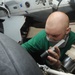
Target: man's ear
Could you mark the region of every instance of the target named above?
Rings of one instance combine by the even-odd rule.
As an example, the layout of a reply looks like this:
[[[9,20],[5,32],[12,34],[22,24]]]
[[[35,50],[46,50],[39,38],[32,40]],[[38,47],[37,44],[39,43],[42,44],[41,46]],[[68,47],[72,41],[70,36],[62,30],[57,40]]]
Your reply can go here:
[[[66,31],[66,35],[67,33],[68,35],[71,30],[71,28],[69,27],[67,27]]]

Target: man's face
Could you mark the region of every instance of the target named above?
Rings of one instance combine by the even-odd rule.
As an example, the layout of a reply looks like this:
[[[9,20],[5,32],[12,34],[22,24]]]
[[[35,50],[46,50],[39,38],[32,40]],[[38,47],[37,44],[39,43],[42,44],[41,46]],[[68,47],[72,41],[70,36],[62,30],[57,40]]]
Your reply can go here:
[[[49,38],[51,42],[52,41],[56,42],[61,40],[62,38],[63,40],[66,34],[66,31],[60,30],[54,29],[56,30],[49,29],[51,30],[45,29],[48,40]]]
[[[69,26],[68,28],[69,24],[69,20],[67,16],[68,15],[66,15],[62,13],[61,13],[57,14],[59,13],[55,13],[51,15],[50,15],[47,20],[46,22],[45,29],[47,36],[49,39],[56,42],[57,41],[61,41],[59,40],[64,39],[67,34],[69,34],[70,30]]]

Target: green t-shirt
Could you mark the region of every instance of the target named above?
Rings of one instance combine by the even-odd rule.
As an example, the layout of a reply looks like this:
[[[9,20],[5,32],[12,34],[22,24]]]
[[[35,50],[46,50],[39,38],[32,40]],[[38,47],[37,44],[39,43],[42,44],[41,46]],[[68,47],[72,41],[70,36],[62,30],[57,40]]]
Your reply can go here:
[[[50,46],[52,46],[50,42],[48,41],[46,37],[46,33],[45,30],[43,30],[40,32],[35,36],[27,42],[23,44],[22,45],[23,49],[24,47],[34,58],[38,55],[39,57],[40,55],[41,54],[45,51],[49,49]],[[67,43],[65,47],[64,48],[60,48],[60,51],[61,55],[60,60],[62,61],[64,57],[66,51],[70,49],[72,44],[75,42],[75,33],[71,31],[69,34],[69,38]]]

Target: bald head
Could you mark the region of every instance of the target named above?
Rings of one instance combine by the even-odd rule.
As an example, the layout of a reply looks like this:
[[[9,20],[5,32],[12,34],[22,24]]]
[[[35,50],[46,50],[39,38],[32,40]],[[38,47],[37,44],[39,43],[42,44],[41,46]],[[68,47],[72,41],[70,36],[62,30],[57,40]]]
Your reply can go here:
[[[52,13],[48,18],[46,22],[46,26],[47,24],[49,28],[50,26],[50,28],[53,27],[63,27],[61,28],[65,27],[64,28],[69,26],[69,19],[67,15],[65,13],[57,11],[57,12]]]
[[[66,35],[64,34],[68,34],[70,32],[69,23],[69,18],[68,17],[65,13],[58,11],[56,12],[55,12],[49,15],[49,16],[46,22],[45,30],[47,34],[52,35],[58,35],[62,34],[63,36],[61,38],[64,36]]]

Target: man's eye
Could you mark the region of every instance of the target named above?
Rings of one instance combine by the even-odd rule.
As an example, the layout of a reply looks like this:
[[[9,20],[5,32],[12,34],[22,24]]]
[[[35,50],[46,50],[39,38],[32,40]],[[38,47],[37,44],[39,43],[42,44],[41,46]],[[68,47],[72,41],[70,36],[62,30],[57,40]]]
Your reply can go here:
[[[58,37],[58,35],[51,35],[54,37]]]

